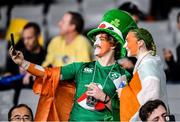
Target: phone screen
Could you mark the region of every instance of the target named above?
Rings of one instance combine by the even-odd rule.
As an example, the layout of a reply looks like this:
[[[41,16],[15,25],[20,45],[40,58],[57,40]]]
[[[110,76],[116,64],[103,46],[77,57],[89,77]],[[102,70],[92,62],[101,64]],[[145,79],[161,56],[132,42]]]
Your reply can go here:
[[[15,55],[16,55],[15,47],[14,40],[14,36],[12,32],[11,34],[10,37],[11,35],[10,43],[13,48],[12,54]]]
[[[14,36],[12,32],[11,34],[11,38],[10,43],[14,50],[15,47],[14,42]]]

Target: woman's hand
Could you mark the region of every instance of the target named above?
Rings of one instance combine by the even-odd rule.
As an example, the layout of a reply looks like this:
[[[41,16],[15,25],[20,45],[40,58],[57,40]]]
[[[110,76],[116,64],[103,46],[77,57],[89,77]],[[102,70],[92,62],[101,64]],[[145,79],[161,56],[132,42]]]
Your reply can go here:
[[[12,59],[17,65],[21,66],[24,60],[24,57],[22,52],[20,51],[14,51],[17,53],[13,54],[13,49],[14,48],[10,47],[9,52],[9,54]]]
[[[88,85],[85,85],[88,89],[86,93],[88,96],[92,96],[96,99],[102,101],[106,100],[105,99],[106,94],[105,94],[99,86],[95,83],[92,83]]]

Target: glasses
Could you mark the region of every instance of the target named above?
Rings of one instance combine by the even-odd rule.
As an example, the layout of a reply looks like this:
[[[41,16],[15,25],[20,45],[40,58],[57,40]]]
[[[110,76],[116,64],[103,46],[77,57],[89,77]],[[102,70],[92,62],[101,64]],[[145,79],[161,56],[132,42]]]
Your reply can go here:
[[[11,121],[22,121],[20,120],[27,121],[31,121],[31,117],[27,115],[26,115],[22,117],[20,116],[16,116],[12,118],[11,117]]]

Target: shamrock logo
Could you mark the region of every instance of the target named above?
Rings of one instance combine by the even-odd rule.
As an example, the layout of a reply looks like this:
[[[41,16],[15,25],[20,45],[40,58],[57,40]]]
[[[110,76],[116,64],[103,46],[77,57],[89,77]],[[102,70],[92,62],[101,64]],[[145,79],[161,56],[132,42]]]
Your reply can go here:
[[[114,19],[116,20],[110,21],[112,22],[110,23],[116,27],[118,27],[120,24],[120,20],[118,19]]]

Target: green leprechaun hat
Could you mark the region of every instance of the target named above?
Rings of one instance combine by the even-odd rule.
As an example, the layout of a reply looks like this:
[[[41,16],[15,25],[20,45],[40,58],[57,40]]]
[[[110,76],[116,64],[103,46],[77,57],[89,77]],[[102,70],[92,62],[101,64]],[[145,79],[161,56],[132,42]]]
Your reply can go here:
[[[127,12],[117,9],[114,9],[107,11],[103,17],[101,22],[98,27],[98,28],[91,30],[87,35],[89,39],[93,40],[96,35],[101,32],[105,32],[109,34],[114,37],[117,41],[119,41],[122,46],[120,50],[121,50],[121,54],[120,58],[125,57],[126,55],[126,49],[122,47],[125,43],[125,39],[127,34],[131,29],[135,29],[138,28],[136,23],[131,16]]]

